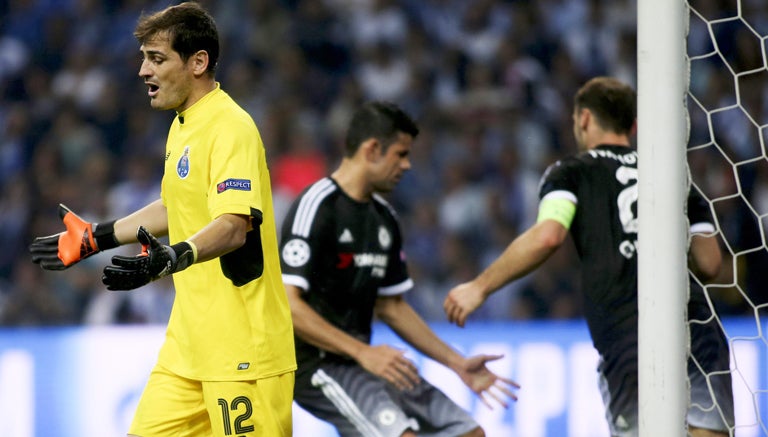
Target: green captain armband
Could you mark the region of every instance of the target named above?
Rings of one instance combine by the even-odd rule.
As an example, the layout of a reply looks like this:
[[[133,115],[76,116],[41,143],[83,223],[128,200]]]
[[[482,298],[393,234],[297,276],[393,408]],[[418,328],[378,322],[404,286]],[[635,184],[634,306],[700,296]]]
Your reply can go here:
[[[540,202],[537,223],[547,219],[553,220],[561,224],[567,229],[569,229],[576,212],[576,204],[569,200],[562,198],[545,198]]]

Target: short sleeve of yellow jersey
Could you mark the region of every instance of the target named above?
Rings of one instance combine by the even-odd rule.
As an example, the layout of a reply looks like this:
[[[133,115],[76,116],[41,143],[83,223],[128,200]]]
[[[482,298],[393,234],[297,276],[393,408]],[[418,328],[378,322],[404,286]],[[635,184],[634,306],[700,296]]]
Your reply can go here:
[[[208,208],[212,218],[228,213],[251,215],[251,208],[263,211],[263,201],[261,193],[261,187],[266,171],[264,153],[264,147],[256,126],[249,120],[235,120],[229,122],[226,129],[220,129],[213,139],[210,158],[210,185],[208,195]]]

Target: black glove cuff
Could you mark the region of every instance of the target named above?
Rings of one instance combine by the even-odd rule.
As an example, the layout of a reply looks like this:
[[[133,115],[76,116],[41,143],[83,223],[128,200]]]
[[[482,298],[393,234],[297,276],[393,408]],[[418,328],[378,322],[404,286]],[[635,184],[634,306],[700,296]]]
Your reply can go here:
[[[93,235],[97,245],[98,250],[102,251],[114,248],[120,246],[120,244],[116,239],[114,232],[114,225],[117,220],[114,220],[103,223],[97,223],[93,225]]]
[[[188,241],[183,241],[170,246],[176,256],[174,272],[177,272],[185,269],[196,261],[196,252]]]

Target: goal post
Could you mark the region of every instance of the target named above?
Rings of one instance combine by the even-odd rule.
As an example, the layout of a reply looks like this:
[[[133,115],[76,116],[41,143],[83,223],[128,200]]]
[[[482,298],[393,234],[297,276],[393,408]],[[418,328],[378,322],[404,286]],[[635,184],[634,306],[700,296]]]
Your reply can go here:
[[[685,317],[688,294],[688,277],[686,262],[687,228],[685,209],[687,178],[686,152],[687,126],[685,105],[688,75],[685,38],[687,14],[686,0],[643,0],[637,2],[638,154],[638,307],[639,425],[640,437],[684,435],[687,398],[686,354],[688,343]]]

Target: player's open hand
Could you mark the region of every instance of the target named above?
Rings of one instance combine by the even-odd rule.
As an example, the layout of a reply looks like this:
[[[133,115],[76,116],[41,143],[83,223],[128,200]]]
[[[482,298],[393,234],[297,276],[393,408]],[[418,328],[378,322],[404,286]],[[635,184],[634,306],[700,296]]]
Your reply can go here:
[[[32,261],[47,270],[63,270],[100,251],[94,236],[93,225],[81,218],[61,203],[58,210],[60,218],[63,220],[66,230],[60,233],[48,236],[35,238],[29,249],[32,256]]]
[[[477,355],[465,359],[460,368],[456,370],[462,380],[473,392],[479,396],[481,400],[488,408],[492,409],[491,399],[506,409],[509,405],[508,400],[517,401],[517,395],[512,391],[519,389],[520,385],[513,380],[496,375],[486,367],[486,363],[492,361],[502,358],[504,355]]]
[[[377,345],[368,347],[357,357],[359,364],[369,372],[384,379],[400,390],[409,390],[414,388],[421,381],[417,368],[413,362],[405,356],[405,351],[397,349],[387,345]]]
[[[136,256],[112,256],[112,265],[106,266],[103,271],[102,282],[106,285],[108,290],[131,290],[142,286],[150,282],[184,269],[194,262],[194,253],[189,243],[184,242],[169,246],[161,244],[151,233],[142,226],[137,229],[137,240],[142,246],[142,252]]]
[[[460,327],[464,327],[467,317],[485,302],[485,297],[480,287],[474,282],[467,282],[459,285],[450,290],[444,302],[443,307],[449,322],[454,323]]]

